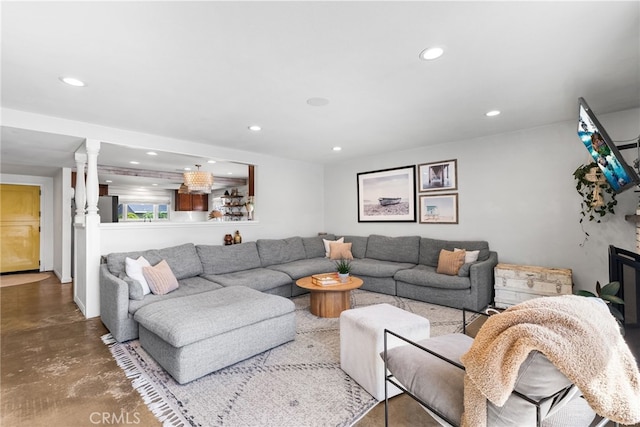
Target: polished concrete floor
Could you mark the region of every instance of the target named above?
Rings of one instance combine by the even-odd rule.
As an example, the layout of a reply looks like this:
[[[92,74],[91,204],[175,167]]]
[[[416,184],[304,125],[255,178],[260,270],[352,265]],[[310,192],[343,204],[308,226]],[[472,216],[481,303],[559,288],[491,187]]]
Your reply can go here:
[[[85,320],[73,301],[72,284],[62,284],[54,277],[38,282],[0,288],[0,427],[25,426],[54,426],[131,425],[154,426],[160,424],[148,409],[100,339],[107,331],[98,318]],[[390,426],[434,426],[438,425],[412,400],[404,395],[391,399]],[[357,423],[356,427],[384,426],[384,404],[379,404]],[[627,333],[627,337],[635,352],[637,359],[640,354],[640,328]]]

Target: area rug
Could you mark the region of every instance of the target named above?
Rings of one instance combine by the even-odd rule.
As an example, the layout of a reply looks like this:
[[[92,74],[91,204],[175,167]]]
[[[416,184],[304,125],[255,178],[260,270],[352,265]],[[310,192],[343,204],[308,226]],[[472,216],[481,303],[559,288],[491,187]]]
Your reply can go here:
[[[309,313],[309,294],[292,299],[296,306],[297,335],[295,340],[184,385],[177,384],[141,347],[137,340],[117,344],[109,334],[102,339],[108,345],[114,357],[150,409],[165,426],[322,426],[350,426],[377,404],[376,400],[340,369],[339,334],[339,319],[319,318]],[[352,292],[351,303],[353,308],[382,303],[387,303],[428,318],[430,322],[432,336],[461,331],[463,313],[459,310],[387,295],[357,290]]]
[[[23,273],[4,275],[0,275],[0,287],[5,287],[37,282],[51,277],[51,273],[43,272],[45,273]]]

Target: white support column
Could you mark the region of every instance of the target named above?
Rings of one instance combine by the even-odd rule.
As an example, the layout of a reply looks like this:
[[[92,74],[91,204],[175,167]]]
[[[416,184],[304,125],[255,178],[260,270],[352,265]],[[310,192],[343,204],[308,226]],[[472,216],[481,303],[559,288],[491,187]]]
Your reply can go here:
[[[100,239],[100,219],[97,206],[99,190],[97,170],[97,160],[100,149],[100,141],[87,139],[85,143],[87,166],[86,197],[87,208],[84,217],[84,224],[76,222],[76,281],[74,289],[74,300],[84,314],[86,318],[100,316],[99,278],[100,258],[100,250],[101,246]]]
[[[85,145],[86,145],[87,159],[87,179],[86,183],[87,205],[87,216],[94,215],[98,216],[98,208],[97,206],[98,202],[99,188],[97,166],[97,159],[100,149],[100,141],[87,139]]]
[[[85,166],[87,161],[87,157],[86,153],[75,152],[76,172],[76,181],[74,199],[75,199],[76,209],[74,224],[84,224],[84,220],[86,205],[85,169]]]

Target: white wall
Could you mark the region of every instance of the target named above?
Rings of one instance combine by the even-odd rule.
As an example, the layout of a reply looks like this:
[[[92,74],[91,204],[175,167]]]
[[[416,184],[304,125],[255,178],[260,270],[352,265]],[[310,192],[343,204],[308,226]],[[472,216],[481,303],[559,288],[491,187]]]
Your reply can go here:
[[[53,202],[54,244],[58,250],[54,250],[53,259],[53,271],[62,283],[67,283],[72,281],[71,263],[72,255],[72,246],[71,242],[72,236],[71,230],[72,220],[72,201],[71,168],[61,168],[53,179]]]
[[[41,213],[40,254],[40,271],[49,271],[53,270],[54,263],[53,259],[54,247],[59,248],[60,242],[54,240],[54,227],[53,178],[47,177],[7,174],[0,174],[0,182],[6,184],[10,184],[40,186],[41,191],[40,204]]]
[[[596,280],[606,283],[608,279],[608,244],[634,251],[634,224],[624,220],[624,215],[635,213],[639,195],[632,190],[619,194],[616,215],[599,224],[585,224],[585,230],[591,235],[582,247],[584,236],[579,223],[580,201],[572,174],[577,167],[589,161],[590,157],[576,135],[576,121],[571,121],[528,130],[386,154],[327,166],[325,170],[325,230],[337,234],[355,234],[416,235],[445,239],[482,239],[488,241],[491,249],[497,251],[501,262],[573,269],[576,289],[594,289]],[[459,224],[379,223],[357,223],[357,173],[449,159],[458,159]],[[636,138],[640,132],[639,109],[599,116],[602,124],[614,141]],[[626,150],[621,153],[629,163],[638,156],[635,150]]]

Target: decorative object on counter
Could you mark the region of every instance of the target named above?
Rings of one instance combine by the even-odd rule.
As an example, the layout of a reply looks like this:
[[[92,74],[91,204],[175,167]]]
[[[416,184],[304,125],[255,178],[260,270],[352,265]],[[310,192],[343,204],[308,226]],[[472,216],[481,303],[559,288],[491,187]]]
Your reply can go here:
[[[221,211],[217,210],[212,210],[209,214],[209,219],[214,219],[219,221],[222,220],[223,214]]]
[[[229,193],[227,189],[224,194],[225,196],[229,196]]]
[[[245,204],[245,208],[247,212],[247,219],[249,220],[253,220],[254,204],[254,196],[249,196],[246,203]]]
[[[189,193],[210,193],[214,181],[211,173],[204,171],[200,171],[201,165],[194,165],[199,169],[196,171],[192,171],[184,172],[183,176],[184,180],[184,183],[188,188]]]
[[[187,186],[183,183],[184,184],[181,184],[178,190],[178,194],[188,194],[189,192],[189,190]]]
[[[240,230],[236,230],[233,241],[234,244],[238,244],[242,243],[242,237],[239,231]]]
[[[239,196],[238,191],[238,189],[237,188],[233,188],[231,192],[231,196],[235,196],[233,197]]]
[[[224,237],[224,244],[227,245],[232,245],[234,241],[234,239],[232,235],[230,234],[226,234]]]

